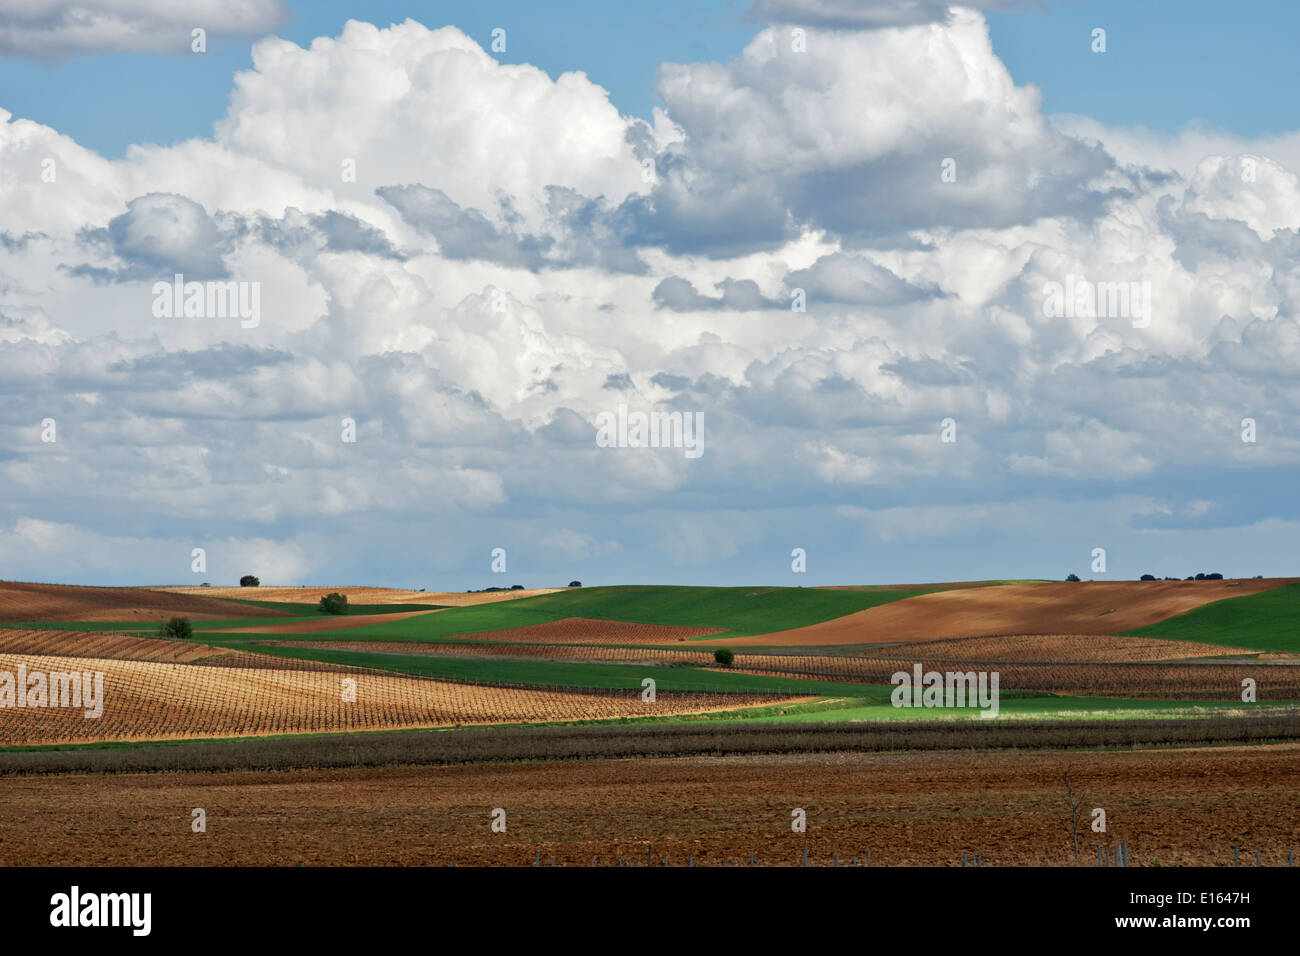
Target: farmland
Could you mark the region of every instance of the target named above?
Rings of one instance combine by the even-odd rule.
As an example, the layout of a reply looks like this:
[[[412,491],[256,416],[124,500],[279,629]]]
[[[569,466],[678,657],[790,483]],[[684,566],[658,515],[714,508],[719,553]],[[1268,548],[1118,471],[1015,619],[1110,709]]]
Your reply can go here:
[[[0,581],[0,622],[31,622],[44,621],[67,622],[92,621],[137,623],[162,621],[173,615],[183,615],[197,619],[281,616],[283,612],[248,607],[216,599],[204,594],[178,594],[141,588],[111,588],[81,587]]]
[[[86,720],[80,708],[41,707],[10,711],[0,733],[0,746],[106,741],[246,736],[494,723],[584,720],[675,714],[735,707],[737,699],[709,693],[660,693],[654,702],[643,701],[639,693],[600,689],[556,691],[481,686],[361,672],[275,668],[223,667],[119,660],[0,654],[0,671],[54,672],[102,671],[106,688],[102,717]],[[757,706],[783,699],[776,694],[745,700]],[[344,677],[355,685],[351,701],[342,692]]]
[[[1259,651],[1300,654],[1300,583],[1291,583],[1252,595],[1216,601],[1128,632],[1132,635],[1154,637],[1166,640],[1203,643],[1222,642]]]
[[[816,788],[809,806],[846,816],[811,836],[808,847],[847,852],[880,828],[851,791],[873,786],[895,813],[916,814],[910,842],[882,844],[877,862],[913,863],[946,851],[945,832],[1011,862],[1064,862],[1043,824],[1061,766],[1122,794],[1118,759],[1193,817],[1213,800],[1212,784],[1222,765],[1270,767],[1300,741],[1300,659],[1288,639],[1300,597],[1292,580],[1232,582],[988,582],[860,588],[601,587],[467,595],[356,587],[349,615],[321,615],[314,589],[107,589],[101,611],[72,603],[55,587],[45,604],[76,611],[0,630],[0,671],[100,671],[105,683],[103,715],[92,720],[69,708],[5,710],[0,730],[0,770],[29,798],[61,806],[91,779],[109,801],[152,800],[151,769],[181,774],[174,784],[207,793],[257,779],[254,802],[226,810],[235,829],[266,845],[212,843],[212,861],[271,862],[274,847],[319,862],[362,862],[359,844],[329,851],[307,832],[275,836],[260,830],[258,805],[270,813],[278,794],[325,801],[358,828],[346,781],[374,780],[383,813],[396,812],[408,781],[432,774],[448,782],[447,806],[464,808],[485,781],[549,779],[551,761],[578,762],[559,787],[556,808],[606,798],[667,853],[686,851],[714,863],[751,845],[779,848],[751,826],[722,827],[706,818],[676,832],[618,779],[627,756],[677,782],[660,793],[667,807],[689,798],[688,767],[707,765],[718,780],[713,796],[758,787]],[[481,846],[450,824],[408,853],[384,845],[383,861],[411,862],[452,849],[467,862],[517,862],[542,851],[568,862],[625,848],[597,825],[569,832],[566,811],[517,841]],[[979,708],[900,709],[891,703],[892,677],[918,666],[927,671],[992,672],[1000,677],[997,720],[984,719]],[[955,812],[926,781],[938,772],[974,779],[995,764],[1018,778],[1020,790],[1001,792],[1028,834],[1012,845],[978,822],[982,797],[971,791]],[[1210,848],[1179,844],[1156,816],[1140,811],[1124,838],[1170,862],[1199,860]],[[151,594],[166,602],[199,602],[190,641],[161,639],[155,622],[130,617]],[[1266,824],[1265,809],[1288,792],[1243,795],[1238,825],[1275,841],[1291,837]],[[918,774],[914,793],[881,786],[882,773]],[[1169,759],[1149,749],[1215,746]],[[1172,783],[1196,774],[1203,777],[1181,798]],[[713,651],[733,647],[730,666],[719,664]],[[28,586],[24,600],[35,607],[41,586]],[[122,845],[110,837],[103,851],[110,860]],[[1243,701],[1242,685],[1253,682],[1257,700]],[[1100,747],[1128,753],[1072,753]]]
[[[443,766],[367,765],[336,769],[203,771],[6,777],[6,817],[23,821],[24,839],[0,841],[0,864],[133,864],[146,846],[150,859],[166,865],[397,865],[533,865],[535,858],[561,866],[614,865],[623,857],[644,866],[649,851],[658,864],[708,866],[749,864],[795,866],[807,849],[812,866],[865,862],[869,851],[874,866],[961,866],[963,852],[981,853],[986,866],[1072,865],[1063,778],[1109,811],[1108,833],[1088,835],[1081,862],[1088,864],[1099,840],[1109,850],[1126,839],[1135,866],[1231,865],[1234,844],[1271,866],[1286,866],[1288,849],[1300,848],[1300,821],[1292,811],[1300,797],[1300,744],[1285,745],[1115,752],[1032,750],[972,754],[958,751],[837,752],[456,764]],[[210,831],[199,838],[189,832],[187,807],[206,807]],[[509,807],[509,832],[490,833],[486,808]],[[807,833],[790,832],[790,807],[807,809]]]

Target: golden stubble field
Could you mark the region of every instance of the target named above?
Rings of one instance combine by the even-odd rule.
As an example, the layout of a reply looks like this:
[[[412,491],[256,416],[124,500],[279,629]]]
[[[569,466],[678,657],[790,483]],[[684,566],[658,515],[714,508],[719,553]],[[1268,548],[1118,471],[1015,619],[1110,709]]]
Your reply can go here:
[[[102,716],[88,719],[84,706],[6,708],[0,711],[0,746],[86,742],[225,737],[451,726],[475,724],[588,720],[707,712],[735,708],[738,698],[704,693],[660,693],[654,702],[642,701],[639,692],[551,690],[483,686],[324,666],[294,668],[272,658],[267,666],[225,666],[228,659],[214,658],[214,666],[100,658],[0,653],[0,682],[5,673],[101,673],[103,677]],[[755,706],[791,698],[754,696],[744,699]]]

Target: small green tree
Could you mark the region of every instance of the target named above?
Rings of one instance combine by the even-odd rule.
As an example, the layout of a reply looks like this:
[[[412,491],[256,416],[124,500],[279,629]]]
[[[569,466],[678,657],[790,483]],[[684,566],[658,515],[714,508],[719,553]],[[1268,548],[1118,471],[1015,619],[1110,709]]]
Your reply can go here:
[[[1066,578],[1066,582],[1079,582],[1080,580],[1077,574],[1071,573]]]
[[[734,661],[734,652],[729,648],[715,648],[714,657],[716,662],[723,667],[731,667]]]
[[[324,596],[320,599],[319,610],[323,613],[339,615],[348,613],[348,600],[346,595],[337,592],[333,592]]]
[[[260,587],[260,579],[252,574],[241,576],[239,583],[241,587]]]
[[[193,633],[192,625],[188,618],[182,617],[173,617],[162,625],[160,629],[160,635],[163,639],[180,640],[187,640],[191,638]]]

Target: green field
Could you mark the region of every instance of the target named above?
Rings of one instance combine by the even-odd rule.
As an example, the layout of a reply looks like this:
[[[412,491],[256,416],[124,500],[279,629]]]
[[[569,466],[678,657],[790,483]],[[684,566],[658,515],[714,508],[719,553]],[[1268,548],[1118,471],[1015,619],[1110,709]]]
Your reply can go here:
[[[440,609],[446,605],[415,603],[396,603],[392,604],[349,604],[347,615],[369,615]],[[237,604],[254,606],[270,610],[283,610],[295,616],[313,617],[326,615],[320,610],[318,602],[302,603],[259,601],[240,599],[223,599]]]
[[[435,641],[469,634],[541,624],[574,616],[621,622],[723,629],[715,638],[749,636],[807,626],[897,600],[916,596],[928,590],[899,590],[843,591],[782,587],[614,586],[576,589],[498,603],[448,609],[435,614],[339,631],[298,636],[303,640]]]
[[[1292,583],[1256,594],[1216,601],[1145,627],[1124,632],[1128,635],[1224,645],[1259,651],[1300,653],[1300,583]]]
[[[240,642],[212,641],[219,646],[237,647],[280,657],[363,667],[420,677],[537,687],[629,689],[641,690],[643,678],[654,678],[658,690],[843,696],[850,695],[887,701],[892,687],[747,674],[690,667],[538,660],[519,660],[471,657],[436,657],[251,644]]]

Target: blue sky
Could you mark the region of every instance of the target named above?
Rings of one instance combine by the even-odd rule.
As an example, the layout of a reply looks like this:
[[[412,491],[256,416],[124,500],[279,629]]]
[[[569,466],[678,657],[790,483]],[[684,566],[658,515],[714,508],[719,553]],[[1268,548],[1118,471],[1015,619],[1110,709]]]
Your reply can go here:
[[[1170,133],[1194,122],[1248,137],[1300,127],[1300,100],[1280,93],[1294,87],[1294,38],[1300,30],[1300,5],[1284,0],[1133,2],[1126,0],[1046,0],[1045,10],[988,14],[994,47],[1018,84],[1033,83],[1043,89],[1045,112],[1084,114],[1109,125],[1139,125]],[[656,101],[655,76],[659,63],[733,59],[753,36],[757,25],[738,0],[666,0],[651,4],[617,4],[593,0],[571,0],[552,6],[527,0],[479,0],[475,2],[388,0],[289,0],[291,18],[276,34],[306,47],[317,36],[335,36],[348,19],[362,19],[382,26],[412,17],[429,26],[455,25],[487,47],[496,26],[508,30],[504,62],[529,62],[553,75],[580,69],[609,91],[614,104],[625,113],[648,118]],[[212,124],[225,113],[233,72],[250,67],[250,38],[228,38],[213,43],[205,56],[117,53],[47,63],[0,57],[0,85],[6,110],[55,127],[107,156],[120,156],[131,142],[167,143],[211,133]],[[1099,25],[1107,30],[1108,50],[1103,57],[1090,52],[1091,30]]]
[[[1297,5],[985,0],[986,12],[949,12],[936,0],[772,0],[658,3],[308,3],[141,0],[123,20],[110,0],[51,0],[49,17],[0,0],[0,172],[0,578],[119,584],[229,582],[254,572],[267,584],[389,584],[433,589],[583,583],[839,584],[1028,577],[1294,574],[1300,444],[1300,120],[1288,72]],[[704,453],[600,443],[597,422],[618,407],[703,416]],[[190,313],[158,305],[178,272],[207,296]],[[1079,278],[1094,308],[1053,312],[1048,290]],[[207,55],[158,53],[186,45],[194,9],[213,27]],[[236,316],[215,303],[229,282],[252,312]],[[83,30],[86,8],[100,9],[111,25]],[[509,553],[505,576],[489,571],[493,549]],[[1090,52],[1092,28],[1107,30],[1107,53]],[[493,28],[507,29],[507,52],[491,53]],[[791,571],[792,549],[806,549],[807,574]],[[192,548],[206,549],[207,570],[190,570]],[[1105,572],[1088,567],[1096,547],[1107,551]]]

